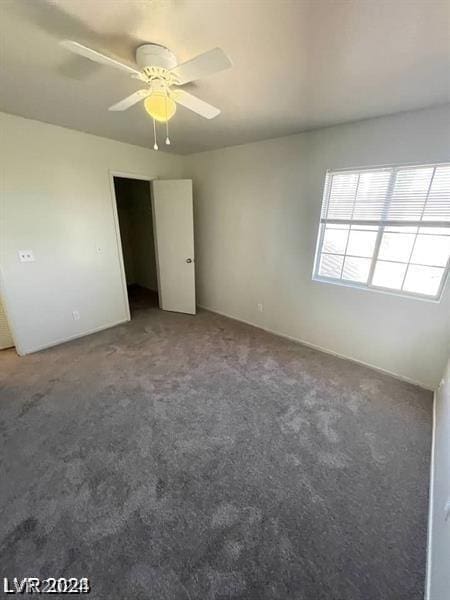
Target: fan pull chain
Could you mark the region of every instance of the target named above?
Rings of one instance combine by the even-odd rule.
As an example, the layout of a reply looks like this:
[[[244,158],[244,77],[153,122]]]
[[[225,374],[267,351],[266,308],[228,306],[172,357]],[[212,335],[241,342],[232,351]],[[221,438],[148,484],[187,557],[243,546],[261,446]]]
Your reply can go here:
[[[169,125],[167,120],[166,122],[166,138],[165,143],[166,145],[170,145],[169,132]]]
[[[155,119],[153,119],[153,124],[154,140],[154,144],[153,148],[156,152],[158,149],[157,139],[156,132],[156,126]]]
[[[168,92],[166,88],[165,104],[166,116],[166,120],[165,125],[166,123],[166,135],[165,144],[170,146],[169,131],[168,115],[167,104]]]

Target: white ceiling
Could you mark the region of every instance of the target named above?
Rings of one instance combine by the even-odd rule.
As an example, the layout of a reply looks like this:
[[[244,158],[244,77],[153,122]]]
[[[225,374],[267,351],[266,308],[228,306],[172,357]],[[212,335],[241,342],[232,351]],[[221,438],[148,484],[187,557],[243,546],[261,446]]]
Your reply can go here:
[[[0,110],[148,147],[153,145],[151,123],[141,104],[123,113],[109,113],[107,107],[140,87],[140,83],[119,72],[72,55],[57,44],[60,39],[72,39],[124,60],[133,61],[135,47],[144,42],[153,42],[167,46],[175,52],[180,62],[216,46],[222,47],[234,62],[233,68],[188,86],[188,90],[222,109],[222,115],[211,121],[206,121],[180,107],[171,124],[172,152],[187,153],[290,134],[313,128],[450,102],[450,2],[446,0],[36,0],[0,0],[1,61],[0,66]]]

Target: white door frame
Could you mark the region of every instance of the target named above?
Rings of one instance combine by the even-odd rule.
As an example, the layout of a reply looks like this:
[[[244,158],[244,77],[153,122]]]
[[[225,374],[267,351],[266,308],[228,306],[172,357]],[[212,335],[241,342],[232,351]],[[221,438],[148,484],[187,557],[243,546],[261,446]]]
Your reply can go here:
[[[114,223],[116,242],[116,246],[119,258],[123,298],[127,316],[127,321],[131,321],[131,318],[125,272],[123,256],[123,250],[120,232],[120,226],[117,207],[117,200],[115,192],[114,177],[117,177],[147,181],[149,185],[149,197],[150,209],[152,209],[151,202],[151,181],[158,179],[144,174],[125,172],[112,170],[108,170],[109,174],[111,197],[112,210],[114,219]]]

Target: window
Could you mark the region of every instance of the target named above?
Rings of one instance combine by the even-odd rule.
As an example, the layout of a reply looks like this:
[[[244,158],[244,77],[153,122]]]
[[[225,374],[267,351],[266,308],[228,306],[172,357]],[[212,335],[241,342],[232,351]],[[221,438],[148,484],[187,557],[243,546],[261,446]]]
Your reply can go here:
[[[406,166],[334,171],[327,172],[313,279],[381,290],[439,300],[449,270],[450,244],[450,163],[424,166]]]

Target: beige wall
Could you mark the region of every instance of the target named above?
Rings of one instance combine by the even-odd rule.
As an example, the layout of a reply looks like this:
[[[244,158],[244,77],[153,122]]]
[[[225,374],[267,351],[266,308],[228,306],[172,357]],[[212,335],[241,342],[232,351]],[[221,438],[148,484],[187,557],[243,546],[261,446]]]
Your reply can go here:
[[[11,326],[15,332],[19,352],[26,353],[124,321],[127,317],[126,302],[121,283],[121,265],[116,241],[110,171],[140,174],[149,177],[180,177],[181,158],[42,123],[0,113],[0,219],[0,259],[2,288]],[[18,262],[17,250],[33,250],[36,260],[32,263]],[[72,314],[76,309],[81,318],[75,322]]]
[[[427,579],[427,600],[446,600],[450,589],[450,570],[449,566],[450,554],[450,359],[440,386],[435,395],[433,467],[431,489],[430,520]]]
[[[361,361],[430,387],[437,386],[447,356],[450,337],[450,290],[448,284],[439,303],[311,281],[325,172],[330,168],[397,163],[450,161],[450,106],[438,108],[359,122],[278,139],[192,155],[186,158],[186,175],[193,178],[194,184],[197,278],[199,303],[212,309]],[[259,312],[257,306],[263,303],[263,312]]]

